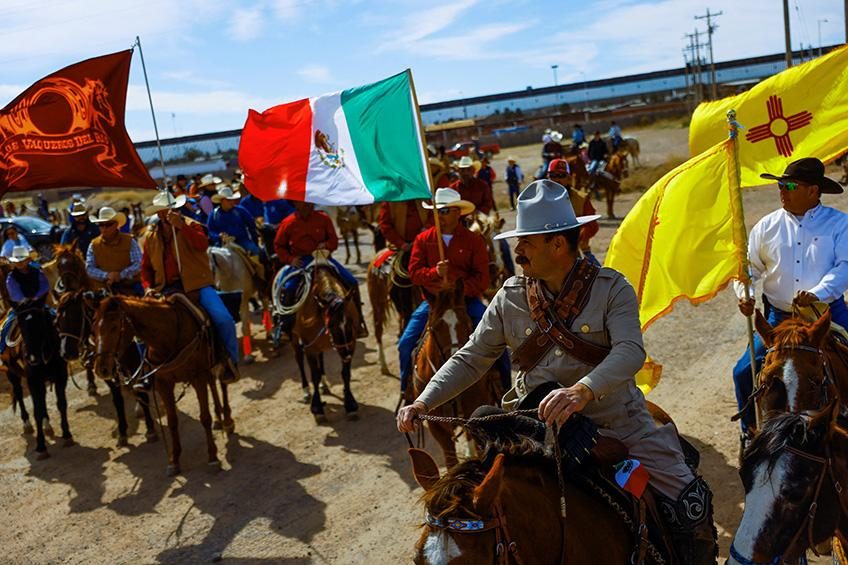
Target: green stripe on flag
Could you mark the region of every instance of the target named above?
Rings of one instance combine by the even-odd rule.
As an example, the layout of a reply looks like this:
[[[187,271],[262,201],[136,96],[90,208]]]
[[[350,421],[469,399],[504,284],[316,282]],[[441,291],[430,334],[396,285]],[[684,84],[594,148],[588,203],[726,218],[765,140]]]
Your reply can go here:
[[[409,76],[407,71],[376,83],[342,91],[341,102],[359,168],[366,187],[373,194],[376,201],[394,201],[430,198],[429,184],[424,165],[417,114],[413,106]]]

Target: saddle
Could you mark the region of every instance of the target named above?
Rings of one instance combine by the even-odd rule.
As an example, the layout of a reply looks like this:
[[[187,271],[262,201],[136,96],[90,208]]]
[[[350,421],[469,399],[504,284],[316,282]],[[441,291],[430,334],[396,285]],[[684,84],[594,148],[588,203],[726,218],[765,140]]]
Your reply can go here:
[[[181,305],[188,310],[203,329],[207,331],[211,328],[211,320],[206,312],[186,295],[187,294],[176,292],[165,297],[164,300],[165,300],[173,305]]]

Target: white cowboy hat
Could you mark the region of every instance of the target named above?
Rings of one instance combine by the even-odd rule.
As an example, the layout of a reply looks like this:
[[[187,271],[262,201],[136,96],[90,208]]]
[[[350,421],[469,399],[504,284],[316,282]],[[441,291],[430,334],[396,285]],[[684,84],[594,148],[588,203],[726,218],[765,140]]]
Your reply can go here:
[[[221,178],[211,174],[207,174],[200,178],[200,181],[197,187],[202,188],[213,185],[217,185],[222,182]]]
[[[507,162],[517,162],[516,158],[514,156],[510,156],[507,158]]]
[[[551,133],[551,140],[557,143],[561,142],[563,138],[563,134],[557,131],[555,131]]]
[[[155,213],[161,210],[168,209],[177,209],[186,204],[186,196],[182,195],[175,197],[168,191],[159,191],[153,199],[153,204],[150,213]]]
[[[30,251],[26,247],[17,245],[13,247],[11,255],[8,259],[11,263],[18,263],[30,260]]]
[[[74,203],[70,211],[70,215],[75,218],[84,216],[88,213],[86,207],[82,201],[79,201]]]
[[[457,168],[469,168],[473,167],[473,160],[468,156],[463,156],[459,161],[457,166],[459,167]]]
[[[217,203],[224,199],[229,200],[240,200],[242,196],[239,191],[234,192],[230,186],[224,184],[220,184],[216,189],[217,193],[211,197],[211,200],[216,203]]]
[[[90,221],[95,224],[105,224],[113,221],[117,222],[118,228],[122,227],[126,223],[127,219],[125,214],[121,212],[116,212],[112,207],[102,207],[96,216],[90,216]]]
[[[596,215],[576,217],[567,189],[563,186],[551,180],[543,179],[531,183],[519,194],[517,206],[516,229],[496,235],[493,239],[499,239],[556,232],[574,228],[598,219],[601,215]]]
[[[471,213],[475,210],[475,206],[472,202],[462,199],[460,194],[456,190],[449,188],[438,188],[436,192],[434,205],[427,202],[422,202],[422,207],[429,209],[439,209],[451,207],[459,207],[462,215],[466,215]]]

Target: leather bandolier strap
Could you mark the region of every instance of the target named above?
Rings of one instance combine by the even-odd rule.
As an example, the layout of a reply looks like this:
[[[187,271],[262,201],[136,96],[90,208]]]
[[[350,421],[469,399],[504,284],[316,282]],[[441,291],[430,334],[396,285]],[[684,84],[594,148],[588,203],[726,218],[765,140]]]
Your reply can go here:
[[[536,328],[513,353],[512,361],[522,372],[527,373],[535,367],[555,344],[562,347],[565,353],[588,365],[597,366],[610,353],[610,348],[589,342],[569,330],[570,325],[585,307],[591,293],[591,289],[599,271],[598,267],[585,260],[578,260],[577,264],[570,272],[559,294],[553,302],[547,299],[540,282],[534,279],[529,279],[527,285],[527,295],[531,316],[536,324]]]

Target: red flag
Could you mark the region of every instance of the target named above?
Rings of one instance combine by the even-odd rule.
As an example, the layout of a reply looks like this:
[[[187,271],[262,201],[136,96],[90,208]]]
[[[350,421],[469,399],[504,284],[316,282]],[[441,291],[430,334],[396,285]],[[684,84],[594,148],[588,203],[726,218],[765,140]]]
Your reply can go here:
[[[86,60],[60,70],[38,81],[0,111],[0,195],[10,191],[40,190],[73,186],[155,188],[156,184],[141,161],[124,127],[124,114],[132,49]]]

